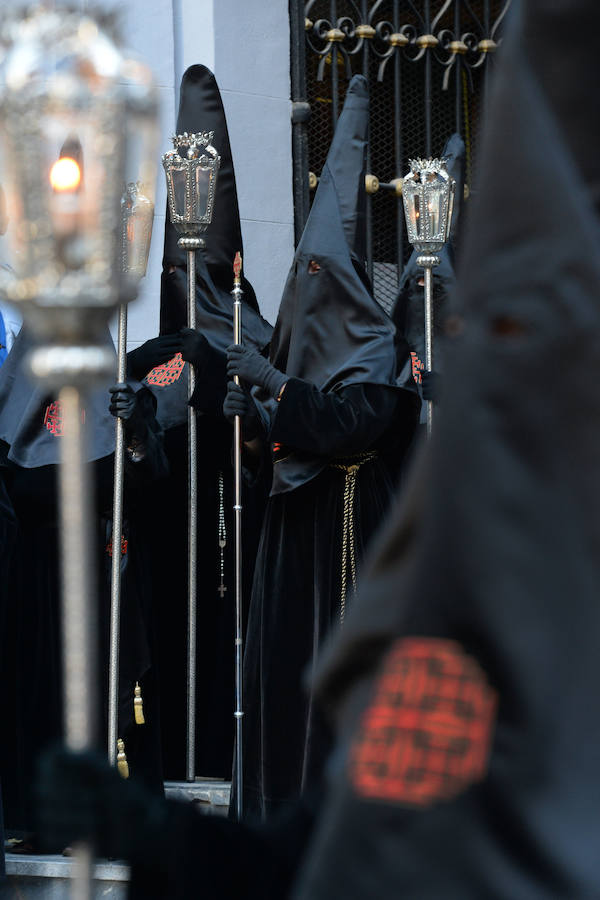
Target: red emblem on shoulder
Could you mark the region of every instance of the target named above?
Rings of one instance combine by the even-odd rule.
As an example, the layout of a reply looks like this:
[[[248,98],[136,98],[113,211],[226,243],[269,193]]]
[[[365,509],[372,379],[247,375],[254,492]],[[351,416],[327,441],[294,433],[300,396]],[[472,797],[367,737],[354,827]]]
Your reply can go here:
[[[46,407],[43,420],[43,424],[49,432],[55,436],[60,437],[63,435],[63,425],[62,410],[60,401],[54,401]],[[81,421],[85,425],[85,410],[81,410]]]
[[[185,363],[179,351],[172,359],[165,363],[152,369],[147,375],[145,380],[149,385],[158,386],[167,386],[177,381],[182,373]]]
[[[412,351],[410,353],[411,358],[412,370],[412,374],[413,378],[417,384],[421,384],[422,380],[421,376],[421,372],[425,370],[425,366],[418,356],[416,352]]]
[[[497,698],[478,663],[466,654],[458,643],[448,640],[429,638],[411,638],[397,641],[388,654],[383,671],[376,685],[375,696],[365,713],[352,747],[349,763],[351,784],[359,795],[416,807],[425,807],[439,800],[449,800],[486,776],[497,703]]]

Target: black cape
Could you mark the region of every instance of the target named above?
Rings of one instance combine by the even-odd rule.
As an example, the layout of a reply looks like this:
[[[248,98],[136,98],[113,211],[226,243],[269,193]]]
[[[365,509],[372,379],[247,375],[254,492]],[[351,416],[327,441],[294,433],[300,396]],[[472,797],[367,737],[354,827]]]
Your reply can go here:
[[[43,388],[33,382],[23,366],[23,361],[33,344],[33,339],[24,327],[15,340],[13,347],[0,371],[0,440],[8,444],[8,459],[17,465],[28,468],[59,464],[60,458],[60,437],[62,429],[60,410],[55,398],[46,395]],[[114,453],[115,439],[115,429],[114,420],[108,409],[106,385],[104,390],[93,390],[86,399],[85,424],[88,463]],[[107,331],[106,342],[112,347],[110,336]]]
[[[366,579],[352,621],[324,664],[320,688],[336,712],[341,735],[328,803],[296,898],[411,896],[429,900],[596,898],[600,891],[598,763],[600,722],[595,712],[600,663],[597,648],[600,620],[596,589],[600,581],[600,478],[596,450],[600,437],[600,404],[595,377],[600,370],[600,267],[597,251],[600,229],[593,203],[600,173],[598,128],[583,117],[577,86],[597,84],[599,62],[591,47],[600,22],[598,4],[582,1],[568,6],[531,1],[515,12],[517,30],[507,40],[483,147],[481,189],[469,227],[458,291],[465,329],[448,352],[448,382],[430,453],[420,477],[421,509],[399,509]],[[560,88],[550,72],[572,15],[581,27],[575,45],[562,55]]]

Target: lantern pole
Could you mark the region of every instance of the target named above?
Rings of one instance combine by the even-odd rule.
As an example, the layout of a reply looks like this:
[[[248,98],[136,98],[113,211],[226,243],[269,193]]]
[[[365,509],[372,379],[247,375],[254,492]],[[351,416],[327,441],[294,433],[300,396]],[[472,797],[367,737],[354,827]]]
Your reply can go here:
[[[424,268],[424,324],[425,346],[425,370],[430,373],[433,369],[433,301],[432,278],[432,269],[440,263],[440,257],[434,254],[422,254],[417,257],[417,264]],[[427,436],[431,437],[433,418],[433,400],[427,400]]]
[[[188,620],[187,643],[187,731],[186,754],[186,780],[192,783],[195,779],[196,711],[197,635],[197,556],[198,534],[198,493],[197,416],[195,408],[189,403],[188,408]],[[185,236],[178,239],[178,246],[187,251],[187,311],[188,327],[195,330],[197,326],[196,307],[196,252],[204,246],[204,242],[200,237]],[[196,385],[196,374],[194,365],[188,362],[188,376],[189,398],[193,396]]]
[[[121,575],[124,492],[125,432],[123,419],[116,417],[115,434],[112,533],[110,635],[109,641],[108,726],[107,730],[109,763],[114,766],[117,762],[119,691],[120,620],[122,579]],[[140,184],[132,182],[127,185],[121,203],[121,267],[124,274],[142,279],[146,272],[153,224],[154,204],[142,194]],[[117,384],[127,383],[127,304],[120,304],[118,316],[117,360]]]
[[[185,133],[172,138],[174,149],[163,155],[162,162],[166,176],[170,221],[181,236],[178,240],[178,246],[187,252],[187,313],[188,327],[195,330],[197,326],[196,311],[196,252],[205,246],[201,236],[212,220],[216,183],[221,158],[211,143],[214,132]],[[192,783],[195,779],[197,618],[197,553],[198,531],[197,456],[197,414],[191,403],[188,407],[188,595],[186,780]],[[190,401],[196,386],[196,374],[193,364],[188,363]]]
[[[243,716],[242,680],[243,650],[242,623],[242,444],[242,421],[240,416],[234,416],[234,511],[235,533],[235,663],[234,667],[235,685],[235,707],[234,714],[236,730],[235,743],[235,763],[236,815],[238,821],[242,820],[243,806]],[[242,307],[241,300],[243,293],[241,286],[241,274],[242,262],[241,255],[238,250],[234,259],[233,316],[233,344],[242,345]],[[236,375],[233,380],[240,386],[240,378]]]
[[[110,765],[115,765],[117,757],[118,717],[120,626],[121,590],[121,558],[123,511],[124,467],[125,437],[123,420],[117,416],[115,426],[115,441],[112,532],[110,635],[109,640],[109,682],[108,705],[108,757]],[[117,383],[124,383],[126,379],[126,363],[127,309],[125,303],[119,306],[117,350]]]

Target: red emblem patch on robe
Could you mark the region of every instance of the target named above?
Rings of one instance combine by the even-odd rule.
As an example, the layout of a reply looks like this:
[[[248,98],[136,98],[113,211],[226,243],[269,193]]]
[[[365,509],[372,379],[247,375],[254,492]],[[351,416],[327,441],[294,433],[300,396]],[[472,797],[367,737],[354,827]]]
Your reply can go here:
[[[414,380],[417,384],[421,384],[422,382],[421,372],[425,370],[425,366],[418,356],[416,352],[412,351],[410,353],[411,359],[412,371],[412,375]]]
[[[171,384],[178,380],[183,370],[185,363],[179,351],[174,357],[165,363],[154,368],[148,373],[145,380],[149,385],[160,386],[166,386]]]
[[[58,437],[63,436],[63,425],[62,410],[60,401],[53,401],[50,405],[46,407],[43,423],[49,432]],[[81,410],[81,418],[82,424],[85,424],[85,410]]]
[[[374,698],[365,713],[352,747],[349,761],[351,782],[358,795],[416,807],[426,807],[440,800],[448,800],[484,778],[487,772],[498,697],[480,667],[455,641],[430,638],[409,638],[397,641],[387,656],[384,669],[378,680]]]

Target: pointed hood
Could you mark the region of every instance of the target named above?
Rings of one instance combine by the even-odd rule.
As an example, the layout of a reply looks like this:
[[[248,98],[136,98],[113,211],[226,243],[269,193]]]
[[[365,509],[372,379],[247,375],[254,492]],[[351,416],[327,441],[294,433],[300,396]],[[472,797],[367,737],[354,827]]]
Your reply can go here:
[[[220,165],[215,196],[213,218],[204,235],[205,245],[202,255],[213,280],[220,289],[228,293],[232,286],[232,265],[236,252],[240,251],[243,258],[243,246],[235,174],[225,114],[219,89],[214,74],[205,66],[195,65],[188,68],[183,76],[180,89],[180,102],[175,133],[214,132],[213,144],[220,156]],[[165,272],[172,265],[187,269],[187,254],[176,245],[179,235],[171,224],[167,208],[163,264]],[[161,309],[161,333],[178,330],[185,322],[171,324],[167,309]],[[250,283],[243,279],[244,304],[258,310],[255,294]]]
[[[473,203],[456,293],[464,330],[448,346],[445,391],[421,485],[423,492],[415,527],[407,527],[404,511],[399,509],[346,621],[339,645],[322,665],[322,691],[344,717],[345,728],[356,729],[344,759],[325,823],[298,899],[324,900],[332,883],[343,897],[397,896],[483,898],[595,897],[600,886],[598,766],[600,722],[595,713],[600,675],[598,586],[600,582],[600,392],[600,224],[592,202],[600,174],[600,130],[595,120],[582,116],[576,87],[593,94],[600,72],[594,41],[600,25],[600,9],[594,0],[563,4],[532,0],[519,30],[506,38],[482,148],[479,194]],[[485,765],[452,796],[437,796],[429,765],[411,772],[422,781],[422,804],[405,802],[411,773],[401,766],[408,733],[402,731],[401,673],[392,666],[403,659],[410,666],[406,639],[425,647],[452,641],[453,653],[472,661],[481,693],[484,680],[497,696],[496,726],[483,723],[492,752],[476,741],[465,744],[464,763],[469,768],[469,746]],[[421,735],[413,748],[428,747],[429,718],[414,696]],[[373,749],[371,793],[357,761]],[[564,36],[573,20],[578,22],[576,46],[565,49]],[[552,96],[556,55],[561,57],[560,99]],[[376,747],[375,717],[390,726]],[[457,770],[442,752],[442,780]],[[383,663],[381,678],[356,683]],[[426,682],[441,697],[445,682]]]
[[[287,279],[270,347],[270,362],[284,373],[309,381],[323,391],[336,391],[353,384],[376,384],[398,389],[397,376],[403,365],[397,358],[392,321],[376,301],[364,267],[365,225],[365,165],[369,116],[368,90],[365,78],[357,75],[351,81],[310,213]],[[280,460],[274,470],[272,493],[291,490],[314,477],[324,466],[324,460],[293,453]],[[255,396],[271,416],[275,413],[276,402],[256,391]]]
[[[24,362],[27,353],[34,345],[25,326],[18,335],[4,364],[0,369],[0,440],[9,445],[8,460],[24,468],[35,468],[47,465],[55,465],[60,462],[62,433],[60,406],[57,400],[29,378]],[[91,462],[114,453],[115,441],[115,421],[109,410],[110,397],[107,384],[105,388],[95,388],[89,394],[84,411],[87,436],[87,460]],[[112,341],[107,331],[106,342],[112,347]]]
[[[274,365],[289,375],[304,378],[323,390],[336,390],[351,383],[395,384],[396,369],[393,348],[394,330],[391,321],[374,299],[371,286],[364,269],[364,180],[369,108],[366,79],[356,75],[350,83],[331,147],[320,180],[316,195],[286,283],[271,344],[270,359]]]
[[[433,269],[433,296],[434,340],[439,340],[435,345],[434,369],[439,372],[442,367],[439,338],[443,338],[443,324],[448,311],[447,301],[454,288],[455,282],[454,257],[454,241],[457,231],[461,208],[463,202],[465,146],[460,134],[454,133],[447,142],[442,155],[447,161],[447,169],[456,182],[454,209],[450,240],[439,254],[440,264]],[[418,251],[413,251],[403,271],[399,282],[398,293],[391,315],[398,332],[405,337],[410,350],[413,377],[420,390],[421,376],[425,363],[424,306],[423,268],[417,265]],[[421,424],[426,423],[427,409],[424,403],[421,409]]]
[[[233,283],[233,260],[237,251],[243,251],[235,177],[226,121],[220,94],[214,75],[204,66],[194,65],[185,72],[181,84],[177,133],[207,131],[214,131],[213,143],[221,158],[215,198],[213,219],[204,236],[206,248],[196,254],[196,304],[197,328],[215,349],[224,352],[233,340],[233,304],[231,294]],[[167,207],[165,223],[165,237],[161,289],[160,334],[174,333],[187,325],[187,253],[177,246],[178,234],[171,224]],[[147,382],[158,402],[157,418],[164,429],[186,422],[187,416],[187,365],[176,358],[149,374]],[[263,353],[269,343],[273,327],[260,315],[252,284],[242,275],[242,341],[246,345]]]

